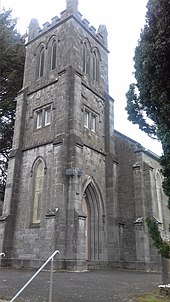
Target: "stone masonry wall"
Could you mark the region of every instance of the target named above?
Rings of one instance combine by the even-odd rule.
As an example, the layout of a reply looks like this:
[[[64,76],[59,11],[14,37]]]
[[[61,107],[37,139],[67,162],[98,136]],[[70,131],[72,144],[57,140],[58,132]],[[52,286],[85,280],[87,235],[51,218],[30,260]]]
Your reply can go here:
[[[63,150],[63,146],[56,147],[51,144],[39,147],[23,153],[22,167],[20,187],[20,195],[18,205],[17,219],[16,226],[13,257],[17,258],[28,257],[29,256],[33,259],[46,259],[54,250],[56,246],[60,250],[61,256],[59,257],[64,258],[65,224],[65,203],[66,205],[65,196],[67,181],[64,186],[64,167],[61,166],[61,161]],[[44,160],[46,164],[46,172],[44,176],[43,198],[41,208],[41,223],[37,227],[32,225],[33,191],[33,185],[32,164],[38,156],[41,156]],[[50,209],[57,209],[56,216],[49,220],[47,216],[46,216]]]
[[[118,158],[118,194],[119,216],[120,222],[123,226],[124,250],[124,260],[128,262],[129,261],[135,261],[136,257],[135,238],[135,230],[134,226],[135,216],[135,199],[134,194],[133,171],[133,166],[135,162],[136,157],[134,151],[135,153],[136,146],[132,143],[131,143],[124,139],[116,135],[115,136],[115,140],[116,154]]]
[[[102,94],[105,90],[108,94],[108,53],[107,49],[86,26],[73,18],[64,20],[66,22],[59,22],[56,26],[52,27],[47,31],[43,34],[28,43],[27,47],[26,60],[24,80],[24,87],[29,86],[30,91],[34,90],[48,84],[50,82],[55,81],[62,70],[71,65],[74,69],[81,73],[82,73],[83,69],[83,58],[82,43],[86,40],[88,40],[91,50],[92,51],[97,48],[99,53],[100,61],[100,79],[99,84],[92,80],[89,80],[90,77],[84,76],[84,80],[88,86],[95,89]],[[45,56],[45,70],[44,75],[38,80],[36,75],[37,57],[38,47],[41,45],[46,47]],[[57,69],[53,71],[49,71],[49,66],[50,62],[49,58],[50,40],[51,38],[55,38],[57,42]],[[105,34],[107,38],[107,31]]]
[[[39,91],[33,92],[35,93],[28,94],[27,103],[27,107],[25,125],[24,134],[25,132],[23,143],[23,149],[26,149],[49,142],[51,142],[58,136],[64,133],[68,133],[68,124],[65,122],[68,121],[68,109],[67,88],[67,84],[66,75],[62,75],[56,83],[46,87]],[[51,121],[50,125],[36,129],[36,114],[37,110],[42,108],[47,105],[51,106]]]
[[[10,257],[17,263],[27,261],[38,262],[44,260],[56,249],[60,249],[60,259],[66,267],[70,265],[71,261],[75,264],[85,260],[83,248],[78,245],[84,237],[85,218],[81,212],[83,194],[89,179],[94,186],[93,197],[98,217],[95,226],[92,221],[94,241],[91,241],[93,253],[93,260],[107,260],[107,231],[109,235],[111,246],[109,257],[118,259],[118,248],[114,248],[114,242],[118,247],[117,229],[115,233],[115,223],[117,215],[116,208],[116,170],[113,163],[114,144],[113,133],[113,100],[109,99],[108,92],[108,65],[107,32],[105,26],[100,26],[97,33],[93,26],[89,27],[87,20],[82,20],[75,6],[73,11],[74,15],[70,15],[69,2],[67,11],[62,12],[60,21],[56,16],[51,23],[45,23],[41,32],[38,27],[38,23],[34,20],[30,26],[29,39],[27,46],[24,79],[24,110],[17,115],[15,128],[14,147],[18,143],[20,148],[19,159],[18,182],[16,218]],[[44,163],[43,196],[41,202],[41,215],[40,224],[32,224],[33,208],[34,176],[34,166],[38,158],[42,159]],[[93,51],[97,51],[99,62],[99,81],[94,81],[92,75],[92,60],[89,74],[83,74],[83,42],[88,40],[91,56]],[[37,129],[37,115],[39,111],[43,111],[48,106],[51,111],[51,122],[47,125],[43,124]],[[50,71],[50,46],[53,39],[57,42],[57,65],[55,70]],[[86,109],[96,116],[96,131],[84,126],[84,121]],[[37,78],[37,66],[38,58],[41,47],[45,49],[44,73],[41,77]],[[15,154],[12,155],[11,166],[14,159]],[[114,218],[110,217],[114,211]],[[69,175],[70,170],[74,173]]]
[[[125,261],[129,261],[128,267],[132,261],[134,267],[142,269],[159,269],[160,263],[160,257],[156,249],[154,248],[153,243],[149,235],[145,221],[146,217],[158,217],[158,210],[161,206],[163,215],[163,224],[164,232],[168,235],[168,215],[166,207],[166,196],[161,192],[161,203],[159,207],[158,202],[156,178],[156,173],[160,171],[161,167],[159,163],[159,158],[154,154],[148,150],[146,150],[138,143],[115,131],[116,153],[119,161],[118,168],[118,194],[120,219],[124,225],[124,257]]]

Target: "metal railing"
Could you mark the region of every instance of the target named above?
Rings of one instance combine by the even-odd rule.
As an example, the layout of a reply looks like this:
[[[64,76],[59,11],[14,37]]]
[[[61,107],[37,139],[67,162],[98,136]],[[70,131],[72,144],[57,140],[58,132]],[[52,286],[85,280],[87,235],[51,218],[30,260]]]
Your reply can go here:
[[[49,302],[52,302],[52,293],[53,277],[53,263],[54,257],[55,255],[60,253],[57,249],[47,260],[38,270],[29,280],[18,292],[10,301],[11,302],[13,302],[24,290],[35,278],[50,261],[51,261],[50,273],[50,277],[49,294]]]

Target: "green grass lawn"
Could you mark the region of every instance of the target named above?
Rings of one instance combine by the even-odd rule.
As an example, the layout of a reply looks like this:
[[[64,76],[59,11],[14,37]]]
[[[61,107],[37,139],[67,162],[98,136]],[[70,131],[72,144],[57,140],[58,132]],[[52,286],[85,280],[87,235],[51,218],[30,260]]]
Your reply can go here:
[[[150,293],[141,295],[136,297],[134,301],[137,302],[170,302],[170,295],[161,294],[158,290],[157,292]]]

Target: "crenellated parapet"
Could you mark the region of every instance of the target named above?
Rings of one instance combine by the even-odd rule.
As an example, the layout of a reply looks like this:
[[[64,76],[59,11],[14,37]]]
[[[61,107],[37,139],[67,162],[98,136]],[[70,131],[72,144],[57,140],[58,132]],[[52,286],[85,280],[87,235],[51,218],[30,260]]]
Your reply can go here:
[[[40,27],[37,19],[32,19],[29,26],[28,38],[28,42],[38,37],[43,33],[48,31],[54,29],[54,27],[59,25],[62,22],[67,19],[71,17],[74,17],[82,26],[86,28],[86,30],[90,32],[90,34],[94,36],[103,46],[107,48],[107,30],[105,25],[99,25],[98,31],[92,24],[91,26],[90,22],[85,18],[84,19],[82,15],[78,10],[78,1],[76,0],[67,0],[66,5],[67,3],[66,9],[60,13],[60,17],[56,16],[51,19],[51,22],[45,22],[42,27],[43,28]]]

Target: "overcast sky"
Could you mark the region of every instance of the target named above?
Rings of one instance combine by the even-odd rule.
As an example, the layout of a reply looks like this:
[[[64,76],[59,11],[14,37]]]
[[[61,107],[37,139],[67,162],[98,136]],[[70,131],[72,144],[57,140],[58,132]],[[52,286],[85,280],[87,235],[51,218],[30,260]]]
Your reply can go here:
[[[135,48],[145,21],[146,8],[147,0],[83,0],[79,0],[79,10],[83,16],[85,18],[97,29],[100,24],[104,24],[107,26],[108,34],[108,47],[110,52],[109,57],[109,79],[110,95],[115,101],[115,129],[130,137],[135,140],[140,142],[144,147],[160,155],[162,151],[161,144],[156,141],[149,138],[134,125],[127,120],[127,115],[124,109],[126,105],[126,101],[125,94],[128,90],[130,82],[134,82],[133,74],[133,62],[134,50]],[[5,9],[12,8],[14,16],[19,18],[18,23],[18,28],[21,33],[25,33],[31,18],[37,18],[39,22],[40,26],[47,21],[57,15],[60,17],[60,12],[64,10],[66,6],[66,0],[51,0],[47,1],[37,0],[31,0],[27,1],[21,0],[0,0],[1,8],[5,6]]]

